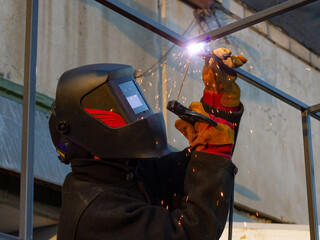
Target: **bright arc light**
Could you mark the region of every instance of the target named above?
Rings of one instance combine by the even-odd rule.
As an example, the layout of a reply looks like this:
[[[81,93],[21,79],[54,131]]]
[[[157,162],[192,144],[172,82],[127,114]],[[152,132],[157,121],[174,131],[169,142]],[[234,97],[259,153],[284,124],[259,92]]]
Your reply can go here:
[[[187,48],[190,53],[191,54],[195,54],[200,52],[203,51],[204,45],[204,43],[198,43],[196,44],[192,44],[187,47]]]

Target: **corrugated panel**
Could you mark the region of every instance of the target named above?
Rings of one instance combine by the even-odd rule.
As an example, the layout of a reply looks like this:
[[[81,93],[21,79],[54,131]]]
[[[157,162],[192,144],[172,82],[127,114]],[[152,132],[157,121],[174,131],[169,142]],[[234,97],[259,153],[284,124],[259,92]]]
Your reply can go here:
[[[11,170],[16,172],[20,172],[21,154],[22,117],[22,104],[10,100],[0,96],[0,167],[6,169]],[[61,185],[62,184],[67,173],[71,171],[70,167],[59,162],[56,152],[51,140],[48,125],[48,121],[49,115],[40,111],[36,111],[35,121],[35,154],[34,173],[35,177],[49,182]]]

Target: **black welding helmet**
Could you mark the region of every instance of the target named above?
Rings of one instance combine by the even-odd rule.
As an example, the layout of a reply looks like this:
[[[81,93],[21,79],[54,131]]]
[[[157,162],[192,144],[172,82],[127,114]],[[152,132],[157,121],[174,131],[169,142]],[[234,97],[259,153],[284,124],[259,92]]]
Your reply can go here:
[[[160,157],[170,153],[167,143],[165,127],[162,112],[154,114],[133,76],[133,70],[131,66],[119,64],[95,64],[81,67],[67,71],[60,78],[57,86],[55,103],[53,104],[51,117],[49,122],[51,135],[53,142],[61,156],[63,156],[63,161],[67,163],[74,157],[79,157],[84,156],[89,153],[102,159],[119,158],[147,158]]]

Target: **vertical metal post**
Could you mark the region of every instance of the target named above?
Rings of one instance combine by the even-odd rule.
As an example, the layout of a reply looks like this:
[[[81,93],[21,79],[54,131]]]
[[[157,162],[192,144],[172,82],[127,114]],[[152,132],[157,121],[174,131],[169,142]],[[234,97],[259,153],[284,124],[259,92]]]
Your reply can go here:
[[[309,215],[310,237],[311,240],[319,240],[318,220],[317,213],[317,208],[316,193],[314,173],[314,166],[313,155],[312,142],[311,127],[310,118],[310,114],[308,110],[302,110],[302,122],[303,136],[304,148],[305,160],[306,182],[307,186],[308,208]]]
[[[27,240],[31,240],[33,237],[33,187],[34,181],[33,176],[34,164],[34,136],[35,114],[35,104],[36,82],[37,47],[38,25],[38,0],[26,0],[26,24],[25,47],[24,83],[23,102],[23,115],[22,138],[21,163],[21,173],[20,196],[20,216],[19,237]]]

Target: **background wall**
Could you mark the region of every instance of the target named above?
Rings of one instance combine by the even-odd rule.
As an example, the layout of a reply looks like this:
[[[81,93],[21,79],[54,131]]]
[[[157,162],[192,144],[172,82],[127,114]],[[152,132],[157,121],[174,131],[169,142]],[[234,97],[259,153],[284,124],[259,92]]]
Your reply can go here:
[[[110,10],[91,0],[40,0],[39,23],[37,80],[37,91],[49,97],[54,98],[57,81],[63,72],[81,65],[106,62],[129,64],[136,70],[139,82],[154,111],[163,111],[167,125],[168,141],[175,149],[183,149],[189,144],[174,127],[175,116],[165,110],[166,102],[175,98],[189,57],[187,52]],[[236,202],[283,220],[303,224],[308,223],[307,204],[300,112],[292,108],[239,79],[238,83],[242,90],[241,100],[245,106],[245,112],[242,121],[236,150],[233,159],[239,170],[236,180]],[[285,44],[281,39],[277,42],[264,32],[263,25],[259,25],[261,31],[254,29],[246,29],[227,37],[229,45],[224,38],[210,43],[210,48],[228,47],[236,54],[242,54],[249,60],[243,68],[289,94],[308,104],[312,105],[320,102],[320,73],[301,57],[285,48]],[[17,0],[0,0],[0,28],[2,33],[0,39],[0,77],[22,85],[23,79],[25,13],[25,2]],[[193,18],[193,8],[179,1],[168,1],[122,0],[122,2],[187,37],[198,35],[200,30]],[[186,105],[201,99],[203,88],[201,73],[203,60],[194,56],[179,100]],[[312,121],[315,168],[316,174],[319,170],[319,121]],[[223,10],[217,10],[218,17],[223,24],[236,20]],[[232,1],[222,1],[224,7],[237,14],[232,7]],[[46,150],[54,152],[53,145]],[[267,33],[273,28],[270,24]],[[212,27],[216,24],[212,18]],[[49,138],[47,133],[43,138]],[[320,188],[317,183],[318,194]],[[160,57],[166,54],[165,58]]]

